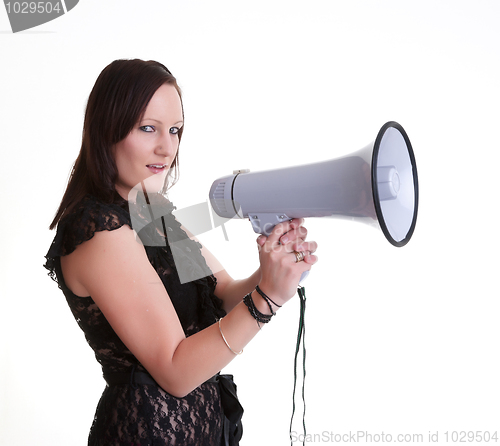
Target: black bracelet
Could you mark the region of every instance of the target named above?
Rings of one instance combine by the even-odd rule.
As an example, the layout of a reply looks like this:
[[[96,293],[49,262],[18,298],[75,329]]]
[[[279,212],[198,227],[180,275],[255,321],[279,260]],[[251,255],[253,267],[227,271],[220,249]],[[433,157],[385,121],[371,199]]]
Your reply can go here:
[[[273,310],[272,311],[271,303],[275,305],[276,307],[281,308],[281,305],[276,304],[273,300],[262,291],[258,285],[256,286],[256,290],[261,296],[268,304],[270,309],[274,316],[275,314]]]
[[[244,304],[246,305],[249,310],[250,313],[255,320],[256,320],[260,328],[260,323],[268,323],[271,319],[273,315],[274,314],[267,314],[267,315],[260,312],[256,307],[253,301],[251,293],[248,293],[243,299]]]
[[[256,290],[264,300],[267,304],[272,315],[275,316],[276,314],[273,310],[272,306],[269,300],[268,300],[264,297],[263,293],[261,293],[256,287]]]

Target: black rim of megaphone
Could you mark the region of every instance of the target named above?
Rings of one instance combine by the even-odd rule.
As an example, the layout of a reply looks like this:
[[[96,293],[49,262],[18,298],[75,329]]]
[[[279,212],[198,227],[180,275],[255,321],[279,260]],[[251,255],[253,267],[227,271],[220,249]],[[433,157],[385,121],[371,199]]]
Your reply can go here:
[[[375,209],[379,223],[384,234],[388,241],[393,245],[397,247],[401,247],[407,244],[412,237],[415,227],[417,218],[419,193],[416,163],[412,146],[407,134],[401,125],[393,121],[389,121],[380,130],[375,141],[372,156],[372,189]],[[380,145],[383,137],[387,129],[392,127],[396,128],[402,135],[405,141],[412,167],[414,190],[414,198],[415,202],[413,216],[411,225],[404,239],[397,241],[392,237],[386,225],[380,204],[377,183],[377,163]]]

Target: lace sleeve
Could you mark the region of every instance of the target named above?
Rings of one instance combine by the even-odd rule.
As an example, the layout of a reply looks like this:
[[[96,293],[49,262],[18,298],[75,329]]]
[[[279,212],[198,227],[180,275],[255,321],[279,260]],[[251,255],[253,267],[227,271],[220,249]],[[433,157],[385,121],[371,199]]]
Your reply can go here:
[[[144,247],[149,261],[157,273],[172,301],[186,334],[189,335],[209,326],[225,314],[222,300],[215,296],[216,280],[201,253],[201,244],[190,239],[172,214],[173,204],[161,197],[157,197],[152,200],[152,206],[148,205],[146,212],[141,201],[131,206],[126,201],[109,204],[104,203],[91,196],[87,196],[70,214],[59,222],[56,235],[46,256],[44,267],[48,270],[48,274],[62,290],[68,292],[60,266],[60,257],[72,253],[78,245],[91,239],[96,232],[114,230],[126,225],[135,230]],[[147,219],[149,214],[164,217],[162,218]],[[184,279],[179,277],[179,269]]]
[[[126,209],[118,204],[105,204],[88,194],[76,207],[71,214],[65,217],[58,223],[56,235],[46,256],[45,268],[49,270],[49,276],[56,280],[55,263],[55,258],[70,254],[75,250],[77,246],[91,239],[96,232],[107,230],[109,231],[118,229],[124,225],[132,227],[130,219],[130,215]]]

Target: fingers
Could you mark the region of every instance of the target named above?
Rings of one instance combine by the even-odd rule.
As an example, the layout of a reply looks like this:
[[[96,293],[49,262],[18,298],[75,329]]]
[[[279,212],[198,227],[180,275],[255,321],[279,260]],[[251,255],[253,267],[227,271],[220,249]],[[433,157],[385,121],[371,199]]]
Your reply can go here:
[[[293,243],[295,242],[300,243],[305,241],[307,237],[308,232],[306,228],[302,226],[300,226],[300,227],[292,229],[286,233],[282,236],[281,236],[279,240],[280,244],[285,245],[288,243]]]
[[[266,243],[267,237],[263,235],[261,235],[257,238],[257,242],[260,247],[261,247]]]
[[[317,256],[313,254],[316,251],[318,246],[316,242],[312,241],[311,242],[295,243],[293,245],[293,251],[303,253],[303,261],[308,264],[311,265],[315,264],[318,260]]]
[[[316,263],[318,259],[314,253],[319,245],[313,241],[305,241],[307,237],[307,231],[303,226],[303,219],[294,219],[289,221],[278,224],[268,237],[262,235],[257,238],[261,268],[261,285],[273,295],[285,302],[294,294],[303,272],[311,269],[312,265]]]
[[[308,231],[303,225],[304,219],[300,218],[281,223],[274,228],[272,232],[268,237],[261,235],[256,239],[260,250],[263,248],[268,251],[283,251],[290,254],[290,261],[295,263],[296,259],[294,252],[303,252],[303,262],[307,264],[312,265],[318,261],[318,257],[314,255],[318,246],[316,242],[312,241],[306,242]]]
[[[315,255],[310,254],[305,256],[303,261],[308,264],[311,265],[315,264],[318,260],[318,257]]]
[[[304,219],[295,219],[276,225],[276,226],[268,237],[261,235],[257,238],[257,242],[260,248],[265,248],[267,250],[281,251],[283,247],[286,252],[291,253],[295,251],[299,252],[303,251],[305,255],[310,255],[316,251],[317,247],[317,242],[305,242],[308,233],[307,229],[303,226]]]
[[[273,244],[277,243],[286,244],[290,240],[294,239],[298,237],[298,233],[305,231],[305,235],[307,235],[307,231],[302,226],[305,220],[301,218],[299,219],[293,219],[279,224],[275,226],[272,232],[268,238],[268,242]]]
[[[316,251],[318,246],[316,242],[312,241],[309,242],[295,243],[292,244],[292,247],[293,251],[304,252],[308,254],[312,254]]]

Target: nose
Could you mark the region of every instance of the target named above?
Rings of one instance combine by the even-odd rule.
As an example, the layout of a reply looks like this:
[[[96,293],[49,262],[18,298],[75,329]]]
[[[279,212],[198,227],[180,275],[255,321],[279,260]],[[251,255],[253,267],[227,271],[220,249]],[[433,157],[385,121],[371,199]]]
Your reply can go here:
[[[155,151],[158,155],[171,158],[175,157],[178,147],[178,137],[174,134],[168,133],[158,141],[159,143]]]

